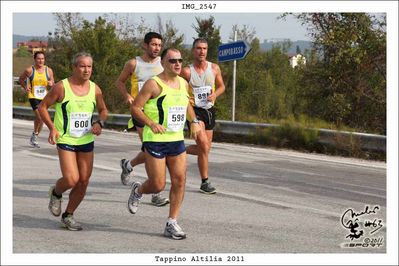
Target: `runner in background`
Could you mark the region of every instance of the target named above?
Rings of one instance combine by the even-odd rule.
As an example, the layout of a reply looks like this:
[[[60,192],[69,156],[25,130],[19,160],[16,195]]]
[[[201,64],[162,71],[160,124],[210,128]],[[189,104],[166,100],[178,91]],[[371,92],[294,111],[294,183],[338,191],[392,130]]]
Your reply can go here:
[[[30,66],[21,74],[19,78],[19,82],[28,94],[28,98],[33,111],[35,116],[34,125],[33,131],[30,138],[30,144],[31,146],[39,148],[38,137],[41,131],[43,126],[43,122],[39,114],[38,110],[38,106],[47,93],[49,88],[54,85],[54,77],[53,70],[49,67],[45,65],[45,55],[43,51],[38,51],[34,53],[34,65]]]
[[[141,55],[128,61],[125,65],[119,77],[116,82],[116,86],[124,98],[126,103],[131,106],[135,98],[141,89],[144,83],[150,78],[157,75],[163,71],[163,69],[159,55],[162,47],[162,36],[159,34],[154,32],[150,32],[145,35],[143,46],[144,53]],[[129,184],[129,180],[135,166],[144,163],[145,159],[145,154],[141,150],[132,160],[123,159],[119,162],[122,170],[121,175],[121,180],[122,184],[127,185]],[[157,193],[152,195],[151,203],[156,206],[163,206],[169,203],[169,199],[162,197],[161,193]],[[128,123],[135,127],[139,135],[141,142],[143,138],[142,137],[144,124],[132,117]],[[125,85],[130,76],[131,82],[131,90],[130,94],[128,93]]]
[[[216,193],[216,188],[212,186],[209,180],[209,153],[211,148],[213,137],[213,130],[215,126],[216,114],[214,106],[217,97],[224,93],[225,87],[220,69],[218,65],[206,60],[208,48],[207,40],[203,38],[196,38],[193,43],[192,52],[194,60],[193,63],[183,69],[181,75],[184,78],[189,82],[190,88],[191,103],[194,107],[197,119],[201,120],[201,126],[206,130],[201,132],[196,139],[196,144],[187,147],[187,154],[197,155],[197,161],[201,180],[200,191],[207,194],[212,194]]]

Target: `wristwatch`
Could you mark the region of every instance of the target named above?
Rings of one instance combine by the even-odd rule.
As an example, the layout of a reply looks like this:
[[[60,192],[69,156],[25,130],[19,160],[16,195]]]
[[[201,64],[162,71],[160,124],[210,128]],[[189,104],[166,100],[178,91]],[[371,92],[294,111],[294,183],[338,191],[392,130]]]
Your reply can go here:
[[[190,122],[193,123],[199,123],[200,121],[196,118],[195,118]]]
[[[93,123],[98,123],[102,129],[104,126],[104,121],[102,120],[98,120]]]

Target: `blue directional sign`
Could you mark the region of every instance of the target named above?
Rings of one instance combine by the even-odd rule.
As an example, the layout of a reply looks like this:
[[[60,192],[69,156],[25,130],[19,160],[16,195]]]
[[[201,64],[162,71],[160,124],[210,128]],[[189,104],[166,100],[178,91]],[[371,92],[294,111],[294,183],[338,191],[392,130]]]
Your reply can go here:
[[[245,57],[251,49],[250,45],[245,41],[241,40],[242,41],[232,42],[234,43],[223,44],[218,47],[218,61],[221,62],[236,60],[239,60],[245,58]]]

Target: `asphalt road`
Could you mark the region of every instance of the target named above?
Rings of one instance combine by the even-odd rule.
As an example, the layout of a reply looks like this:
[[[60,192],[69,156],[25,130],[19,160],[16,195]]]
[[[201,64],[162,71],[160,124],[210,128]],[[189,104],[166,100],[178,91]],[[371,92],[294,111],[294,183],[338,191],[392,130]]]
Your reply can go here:
[[[13,119],[13,196],[13,253],[83,253],[162,254],[199,253],[204,254],[229,253],[233,254],[244,253],[266,254],[271,253],[386,253],[386,163],[378,162],[248,146],[219,143],[214,143],[210,156],[210,180],[219,192],[214,195],[204,195],[198,191],[200,182],[195,156],[189,156],[185,198],[178,221],[188,236],[186,240],[176,241],[166,238],[162,235],[168,212],[168,207],[155,207],[150,204],[151,195],[144,197],[137,213],[132,216],[125,207],[131,188],[120,184],[120,158],[128,158],[139,152],[140,144],[137,134],[104,130],[103,134],[96,138],[94,169],[85,199],[75,213],[76,219],[83,224],[84,230],[79,232],[71,232],[61,228],[59,219],[48,212],[48,189],[60,175],[56,148],[47,143],[48,130],[45,128],[39,138],[41,148],[31,148],[28,144],[33,122]],[[144,166],[137,166],[134,173],[136,180],[144,181],[146,177]],[[169,179],[164,196],[169,192]],[[360,227],[349,228],[350,222]],[[66,193],[64,197],[64,208],[68,197]],[[342,226],[341,217],[347,227]]]

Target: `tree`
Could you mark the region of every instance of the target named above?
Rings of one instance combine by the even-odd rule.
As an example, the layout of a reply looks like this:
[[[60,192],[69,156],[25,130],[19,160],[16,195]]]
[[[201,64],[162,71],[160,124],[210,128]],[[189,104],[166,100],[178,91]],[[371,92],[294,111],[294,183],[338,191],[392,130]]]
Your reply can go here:
[[[255,28],[251,27],[248,25],[243,25],[241,29],[240,29],[238,25],[233,25],[232,31],[231,32],[229,36],[229,40],[232,41],[234,41],[234,34],[236,30],[237,32],[237,40],[244,40],[250,43],[254,40],[256,35],[256,31]]]
[[[303,95],[307,100],[307,113],[338,124],[345,124],[363,131],[375,132],[384,134],[386,130],[386,21],[385,13],[377,16],[364,13],[301,13],[294,16],[307,26],[310,35],[314,43],[314,49],[318,56],[318,60],[313,64],[309,64],[304,72],[302,82],[307,88]]]
[[[69,76],[71,72],[71,60],[74,54],[82,51],[89,52],[93,58],[93,74],[91,79],[101,87],[108,107],[113,112],[125,112],[127,111],[121,97],[114,85],[114,83],[127,60],[141,53],[140,49],[127,40],[122,40],[118,38],[118,34],[114,23],[108,22],[103,18],[99,17],[92,23],[86,20],[79,21],[73,20],[73,16],[63,12],[61,15],[56,16],[59,24],[65,23],[65,26],[59,28],[51,41],[54,50],[49,55],[47,60],[49,64],[54,70],[56,76],[56,80]]]
[[[175,48],[179,50],[183,50],[184,48],[183,44],[184,38],[184,34],[178,34],[178,30],[174,25],[172,21],[173,20],[168,20],[165,25],[164,23],[163,25],[162,19],[158,13],[157,17],[158,33],[162,34],[163,40],[163,46],[166,47],[171,47]]]
[[[296,49],[296,54],[302,54],[299,44],[298,46],[297,44]]]
[[[208,60],[211,61],[216,62],[218,57],[218,48],[221,43],[220,30],[220,26],[215,26],[215,20],[213,16],[211,16],[207,19],[201,19],[200,17],[196,17],[196,19],[197,25],[192,24],[192,26],[195,30],[197,33],[199,38],[203,38],[207,39],[208,43]]]

